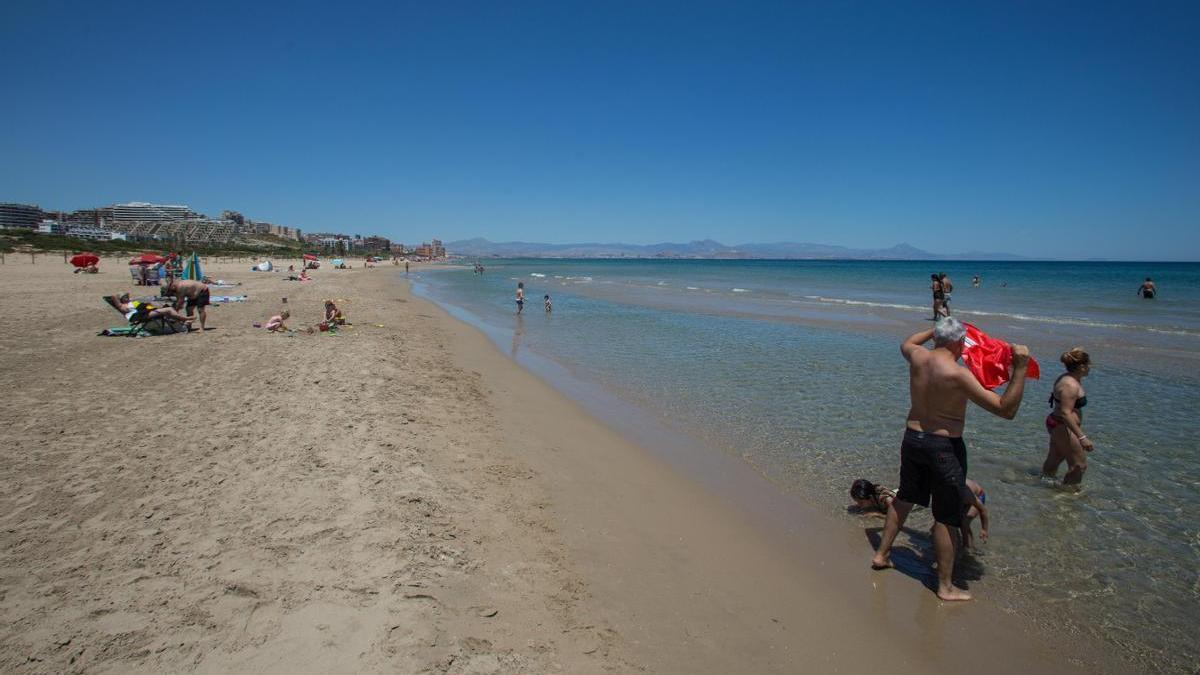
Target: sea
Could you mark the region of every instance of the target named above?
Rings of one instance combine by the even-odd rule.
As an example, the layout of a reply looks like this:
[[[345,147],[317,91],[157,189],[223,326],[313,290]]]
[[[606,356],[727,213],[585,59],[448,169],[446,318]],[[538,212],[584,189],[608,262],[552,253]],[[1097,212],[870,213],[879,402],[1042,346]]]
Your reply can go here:
[[[879,527],[847,509],[849,484],[860,477],[894,487],[898,480],[898,448],[908,406],[907,368],[898,348],[904,337],[933,325],[929,274],[945,272],[953,280],[951,311],[994,337],[1029,345],[1044,374],[1028,383],[1022,409],[1012,422],[969,409],[965,439],[970,450],[970,476],[985,487],[992,516],[991,540],[976,557],[973,590],[1065,640],[1081,635],[1105,645],[1144,672],[1196,672],[1200,659],[1195,627],[1200,624],[1200,287],[1200,263],[928,261],[811,261],[484,259],[482,275],[467,265],[423,270],[412,278],[415,291],[483,330],[509,355],[582,401],[615,401],[683,439],[689,453],[725,453],[751,465],[779,489],[815,506],[849,527]],[[1067,489],[1038,475],[1048,444],[1044,421],[1061,352],[1078,345],[1092,356],[1083,426],[1095,445],[1081,491]],[[1160,292],[1152,301],[1136,294],[1145,277],[1152,277]],[[525,314],[515,315],[516,283],[525,283]],[[542,309],[548,294],[554,311]]]

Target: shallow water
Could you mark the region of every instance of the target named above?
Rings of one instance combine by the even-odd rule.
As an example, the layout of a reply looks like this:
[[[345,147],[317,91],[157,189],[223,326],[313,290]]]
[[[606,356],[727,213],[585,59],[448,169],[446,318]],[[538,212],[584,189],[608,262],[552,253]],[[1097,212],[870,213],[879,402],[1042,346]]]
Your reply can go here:
[[[517,355],[525,349],[644,409],[669,427],[750,462],[782,489],[796,493],[856,527],[865,523],[845,510],[848,483],[860,476],[894,486],[898,472],[898,446],[907,407],[906,368],[897,346],[906,335],[927,326],[928,273],[946,270],[956,283],[952,306],[961,317],[1000,337],[1030,344],[1047,374],[1029,383],[1021,414],[1011,423],[973,409],[967,417],[971,477],[986,486],[993,517],[992,541],[978,558],[979,593],[1059,631],[1078,630],[1109,643],[1147,670],[1191,672],[1200,658],[1192,637],[1200,594],[1200,458],[1196,361],[1200,354],[1200,264],[516,260],[487,262],[482,278],[463,268],[420,274],[418,291],[460,310]],[[1070,493],[1036,477],[1048,441],[1042,423],[1051,382],[1061,369],[1055,355],[1075,344],[1090,350],[1096,367],[1085,381],[1089,402],[1083,425],[1096,445],[1082,493]],[[1134,294],[1144,276],[1153,276],[1161,291],[1159,299],[1143,301]],[[514,318],[513,292],[518,280],[526,285],[527,315]],[[552,294],[555,312],[544,314],[541,297]],[[981,288],[970,287],[973,274],[983,275]]]

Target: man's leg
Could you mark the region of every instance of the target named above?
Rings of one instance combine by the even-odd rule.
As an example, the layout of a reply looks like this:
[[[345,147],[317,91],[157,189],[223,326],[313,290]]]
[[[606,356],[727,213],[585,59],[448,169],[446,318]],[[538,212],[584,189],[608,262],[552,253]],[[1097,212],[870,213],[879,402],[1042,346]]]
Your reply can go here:
[[[913,504],[895,498],[891,503],[888,510],[884,529],[879,546],[872,560],[871,565],[873,569],[885,569],[893,566],[890,560],[890,552],[895,539],[904,523],[913,505]]]
[[[205,326],[206,318],[206,306],[200,306],[198,309],[198,313],[201,327],[201,331],[206,330]]]
[[[970,594],[954,587],[952,583],[952,575],[954,566],[955,548],[952,535],[949,528],[946,524],[935,522],[933,529],[933,544],[938,566],[938,585],[937,594],[939,598],[945,601],[961,601],[973,599]]]

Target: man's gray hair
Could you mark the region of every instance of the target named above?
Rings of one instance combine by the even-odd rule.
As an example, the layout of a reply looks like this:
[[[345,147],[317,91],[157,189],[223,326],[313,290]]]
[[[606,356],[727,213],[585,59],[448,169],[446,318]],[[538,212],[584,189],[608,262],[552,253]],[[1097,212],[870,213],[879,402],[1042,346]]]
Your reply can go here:
[[[961,321],[953,317],[943,317],[936,322],[934,329],[934,342],[935,346],[950,346],[961,342],[966,337],[966,328]]]

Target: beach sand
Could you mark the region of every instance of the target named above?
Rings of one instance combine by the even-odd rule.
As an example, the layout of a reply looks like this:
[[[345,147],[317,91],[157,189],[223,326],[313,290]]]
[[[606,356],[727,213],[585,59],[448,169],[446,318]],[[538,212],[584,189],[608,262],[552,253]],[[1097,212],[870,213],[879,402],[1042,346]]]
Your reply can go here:
[[[396,267],[316,271],[312,283],[284,282],[281,274],[250,273],[250,261],[206,264],[207,275],[244,283],[215,293],[248,294],[249,301],[211,308],[207,333],[137,339],[97,337],[97,331],[123,322],[99,297],[135,289],[119,259],[105,259],[99,275],[73,275],[59,257],[9,255],[0,273],[0,384],[5,391],[0,489],[0,670],[7,672],[667,672],[674,673],[893,672],[1054,673],[1121,669],[1086,645],[1055,644],[985,602],[945,605],[909,574],[869,571],[870,541],[781,496],[736,460],[713,458],[690,475],[659,455],[636,446],[504,356],[485,336],[410,293]],[[250,325],[282,310],[287,295],[293,328],[318,321],[323,297],[337,298],[354,326],[337,334],[274,335]]]

